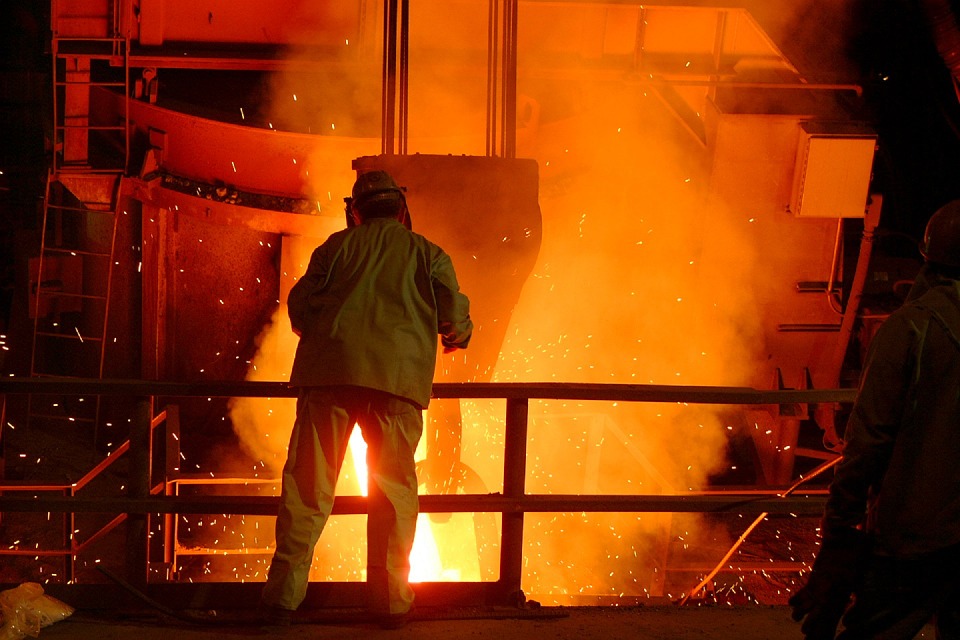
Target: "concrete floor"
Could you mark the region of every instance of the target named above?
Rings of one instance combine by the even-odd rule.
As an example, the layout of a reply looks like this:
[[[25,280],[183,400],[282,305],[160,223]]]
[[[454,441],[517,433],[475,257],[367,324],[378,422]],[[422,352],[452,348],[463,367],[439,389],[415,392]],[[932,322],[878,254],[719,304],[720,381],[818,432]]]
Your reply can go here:
[[[149,614],[138,616],[78,612],[66,619],[41,630],[39,640],[171,640],[209,640],[239,636],[256,636],[264,638],[294,638],[369,639],[388,638],[392,640],[439,639],[471,640],[485,638],[500,640],[538,640],[542,638],[565,640],[607,640],[621,638],[635,640],[691,640],[708,638],[722,640],[802,640],[799,626],[790,619],[789,608],[780,606],[754,606],[732,607],[719,605],[696,607],[663,606],[546,608],[518,614],[515,610],[456,610],[417,611],[417,618],[400,630],[383,630],[356,616],[314,618],[285,628],[265,630],[241,616],[221,614],[219,618],[203,624],[190,624]],[[917,638],[934,638],[932,630],[926,629]]]
[[[278,629],[262,630],[255,625],[237,624],[237,620],[225,620],[223,625],[190,625],[171,620],[132,620],[96,618],[82,612],[42,630],[39,639],[104,640],[169,640],[172,634],[179,640],[201,640],[253,635],[268,638],[390,638],[396,640],[442,638],[517,640],[548,638],[579,640],[622,638],[673,640],[685,640],[695,638],[727,638],[741,640],[800,639],[799,627],[791,621],[785,608],[690,609],[665,606],[661,607],[541,609],[538,616],[518,617],[497,616],[495,612],[456,612],[452,620],[437,612],[418,612],[418,617],[401,630],[384,630],[358,619],[313,621]]]

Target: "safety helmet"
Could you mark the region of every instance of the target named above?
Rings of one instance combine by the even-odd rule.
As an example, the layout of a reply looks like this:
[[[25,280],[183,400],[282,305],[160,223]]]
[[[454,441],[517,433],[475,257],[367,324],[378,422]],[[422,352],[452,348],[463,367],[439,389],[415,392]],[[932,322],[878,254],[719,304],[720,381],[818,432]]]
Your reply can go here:
[[[365,205],[372,202],[398,200],[402,199],[403,191],[390,175],[386,172],[381,170],[374,170],[359,175],[352,190],[353,205],[362,210]]]
[[[345,198],[348,227],[359,225],[367,218],[376,217],[394,217],[409,229],[411,224],[404,194],[405,189],[399,186],[386,171],[374,170],[359,175],[354,184],[351,197]]]
[[[950,267],[960,267],[960,200],[954,200],[944,205],[935,212],[928,221],[920,249],[922,255],[929,262]]]

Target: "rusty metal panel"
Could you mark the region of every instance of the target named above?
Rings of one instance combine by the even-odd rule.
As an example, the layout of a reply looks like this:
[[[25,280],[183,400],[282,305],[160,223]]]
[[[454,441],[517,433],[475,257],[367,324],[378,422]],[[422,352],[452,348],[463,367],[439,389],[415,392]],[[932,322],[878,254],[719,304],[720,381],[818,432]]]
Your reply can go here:
[[[157,46],[169,42],[240,43],[269,45],[301,44],[315,47],[340,46],[351,40],[356,41],[359,34],[362,3],[346,2],[312,2],[308,0],[289,0],[282,2],[258,0],[140,0],[139,43],[145,46]]]
[[[807,294],[798,288],[798,283],[811,280],[828,280],[838,219],[798,218],[787,213],[793,180],[792,167],[801,116],[754,114],[721,114],[716,122],[712,182],[716,195],[733,204],[750,221],[745,241],[759,252],[761,270],[755,274],[755,286],[759,303],[755,311],[763,328],[762,344],[770,367],[781,369],[789,387],[803,378],[805,367],[810,369],[815,387],[829,387],[828,375],[821,366],[835,349],[841,317],[830,307],[826,295]],[[795,330],[780,330],[788,326]]]
[[[163,108],[140,101],[130,100],[130,120],[145,137],[150,129],[165,132],[161,166],[164,171],[210,184],[222,184],[259,193],[298,197],[308,195],[307,184],[311,167],[315,173],[322,173],[324,182],[337,184],[335,192],[348,191],[352,180],[348,159],[376,151],[380,147],[377,139],[308,135],[225,123]],[[124,97],[105,91],[97,91],[94,98],[96,110],[123,113]],[[335,202],[335,208],[338,214],[343,203]],[[330,202],[325,200],[319,206],[326,206]]]
[[[59,37],[105,38],[111,35],[110,30],[112,23],[112,3],[108,0],[60,0],[52,2],[51,9],[51,27],[53,34]]]

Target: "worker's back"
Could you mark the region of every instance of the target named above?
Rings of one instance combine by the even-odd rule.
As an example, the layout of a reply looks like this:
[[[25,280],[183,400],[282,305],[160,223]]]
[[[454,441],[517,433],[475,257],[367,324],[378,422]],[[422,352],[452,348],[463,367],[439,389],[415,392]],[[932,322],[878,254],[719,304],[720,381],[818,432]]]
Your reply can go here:
[[[372,218],[357,226],[336,233],[315,250],[306,274],[292,289],[288,301],[291,323],[301,334],[290,382],[298,386],[355,385],[385,391],[425,406],[429,400],[435,365],[438,328],[453,323],[464,344],[470,332],[466,297],[459,293],[450,258],[436,245],[391,218]]]

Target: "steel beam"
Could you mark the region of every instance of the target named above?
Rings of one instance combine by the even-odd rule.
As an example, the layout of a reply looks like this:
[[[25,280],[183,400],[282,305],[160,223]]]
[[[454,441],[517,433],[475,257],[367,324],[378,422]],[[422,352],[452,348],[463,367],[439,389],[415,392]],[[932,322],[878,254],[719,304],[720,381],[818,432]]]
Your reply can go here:
[[[432,398],[459,398],[552,399],[699,404],[770,405],[794,403],[852,403],[856,396],[856,389],[804,389],[760,390],[748,387],[687,386],[627,384],[533,383],[435,383]],[[248,381],[172,382],[141,380],[100,380],[94,379],[9,377],[0,379],[0,394],[58,393],[64,395],[149,395],[171,397],[297,397],[297,389],[282,381]]]
[[[765,512],[783,515],[820,515],[826,499],[824,491],[809,491],[802,495],[780,497],[774,492],[760,494],[733,492],[728,493],[677,495],[607,495],[529,494],[517,497],[497,494],[420,495],[420,511],[426,513],[477,512],[495,512],[514,515],[528,513],[627,512],[633,513],[686,512],[756,514]],[[223,496],[69,497],[56,494],[47,495],[32,488],[26,496],[16,485],[2,485],[0,489],[0,512],[104,513],[153,514],[157,513],[276,515],[280,498],[272,496]],[[366,498],[358,496],[337,496],[332,511],[334,515],[367,514]]]

